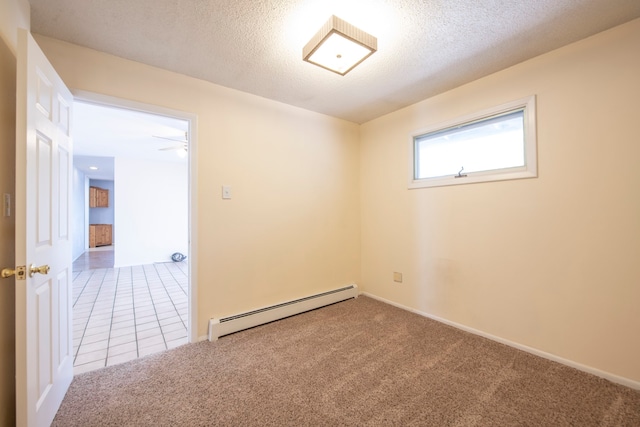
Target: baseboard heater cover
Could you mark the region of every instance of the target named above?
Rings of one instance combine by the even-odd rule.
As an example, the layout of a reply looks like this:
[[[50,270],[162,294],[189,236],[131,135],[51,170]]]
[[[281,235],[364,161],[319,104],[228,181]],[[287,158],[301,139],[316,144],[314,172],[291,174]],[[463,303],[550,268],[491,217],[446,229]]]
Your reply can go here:
[[[357,285],[353,284],[346,287],[341,288],[259,309],[244,313],[222,318],[213,318],[209,320],[208,337],[209,341],[216,341],[219,337],[297,314],[349,299],[358,297],[358,289]]]

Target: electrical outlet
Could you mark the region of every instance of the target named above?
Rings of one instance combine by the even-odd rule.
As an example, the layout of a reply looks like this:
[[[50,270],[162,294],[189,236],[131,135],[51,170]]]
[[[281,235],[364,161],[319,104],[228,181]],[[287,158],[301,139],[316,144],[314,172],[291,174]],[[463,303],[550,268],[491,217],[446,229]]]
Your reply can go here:
[[[403,281],[403,277],[402,273],[396,272],[393,273],[393,278],[394,282],[402,283]]]

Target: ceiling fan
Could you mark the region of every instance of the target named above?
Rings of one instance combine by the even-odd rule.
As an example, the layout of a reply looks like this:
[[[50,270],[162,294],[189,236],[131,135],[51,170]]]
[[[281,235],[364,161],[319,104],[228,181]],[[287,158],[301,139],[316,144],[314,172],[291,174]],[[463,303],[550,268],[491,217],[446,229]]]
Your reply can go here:
[[[185,130],[184,134],[184,138],[168,137],[155,135],[151,135],[155,138],[163,139],[173,141],[180,144],[173,144],[175,145],[157,149],[160,151],[166,151],[177,150],[185,152],[189,151],[188,150],[188,134]]]

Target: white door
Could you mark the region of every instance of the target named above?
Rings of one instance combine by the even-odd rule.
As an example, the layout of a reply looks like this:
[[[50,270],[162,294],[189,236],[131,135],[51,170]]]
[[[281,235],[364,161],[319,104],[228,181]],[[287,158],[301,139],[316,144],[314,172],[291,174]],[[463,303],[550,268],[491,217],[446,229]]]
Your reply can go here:
[[[18,266],[26,266],[26,274],[18,273],[16,279],[16,380],[17,418],[19,426],[49,426],[57,411],[73,377],[71,284],[72,276],[70,217],[72,174],[72,148],[70,134],[72,96],[30,34],[20,29],[18,43],[16,161],[16,262]],[[36,267],[42,267],[38,273]]]

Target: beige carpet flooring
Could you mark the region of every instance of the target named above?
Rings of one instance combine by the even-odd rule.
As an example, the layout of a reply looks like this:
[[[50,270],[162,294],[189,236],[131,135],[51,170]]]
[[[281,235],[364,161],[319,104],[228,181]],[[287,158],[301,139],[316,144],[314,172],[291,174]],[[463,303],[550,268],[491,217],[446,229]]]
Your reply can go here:
[[[53,426],[487,426],[640,426],[640,392],[456,329],[366,297],[357,298],[222,338],[214,343],[204,342],[186,345],[167,352],[76,376],[54,421]]]

